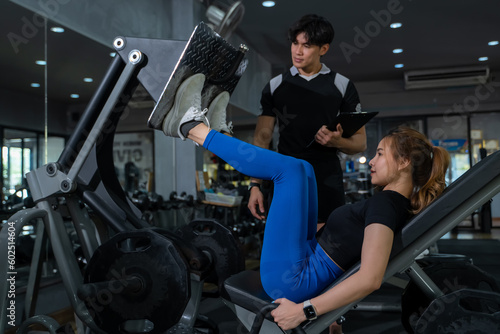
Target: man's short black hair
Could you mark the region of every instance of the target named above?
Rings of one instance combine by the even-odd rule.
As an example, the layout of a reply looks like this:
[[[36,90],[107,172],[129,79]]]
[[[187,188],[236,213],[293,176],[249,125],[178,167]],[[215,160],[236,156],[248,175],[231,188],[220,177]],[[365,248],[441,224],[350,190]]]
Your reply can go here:
[[[304,32],[308,40],[309,44],[321,46],[325,44],[329,44],[333,41],[334,35],[334,30],[330,22],[323,17],[313,14],[309,14],[302,17],[289,28],[288,33],[288,37],[291,42],[295,42],[297,35]]]

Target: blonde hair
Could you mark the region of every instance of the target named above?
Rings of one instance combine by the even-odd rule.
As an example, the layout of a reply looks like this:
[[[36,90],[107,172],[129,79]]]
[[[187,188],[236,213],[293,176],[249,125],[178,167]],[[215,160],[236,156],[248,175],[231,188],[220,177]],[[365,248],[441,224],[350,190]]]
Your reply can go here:
[[[384,138],[388,139],[396,160],[403,159],[410,160],[413,185],[413,191],[410,198],[413,215],[418,213],[440,195],[446,186],[445,180],[446,172],[450,163],[450,155],[444,148],[433,146],[427,138],[421,133],[413,129],[406,127],[398,127],[387,134]]]

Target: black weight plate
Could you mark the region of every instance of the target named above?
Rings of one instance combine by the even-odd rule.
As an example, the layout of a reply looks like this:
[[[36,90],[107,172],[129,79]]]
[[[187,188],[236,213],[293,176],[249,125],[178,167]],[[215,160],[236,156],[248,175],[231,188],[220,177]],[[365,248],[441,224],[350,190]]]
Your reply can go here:
[[[85,283],[108,282],[108,286],[98,292],[95,298],[84,301],[91,312],[97,325],[109,334],[120,333],[120,326],[129,320],[138,320],[145,319],[154,324],[154,328],[150,333],[162,333],[179,321],[190,298],[190,283],[188,270],[184,259],[170,240],[159,234],[149,229],[119,233],[98,248],[92,257],[86,270],[84,278]],[[143,284],[141,289],[134,291],[124,291],[119,279],[138,277]]]
[[[180,229],[178,232],[183,239],[189,242],[194,246],[210,253],[213,259],[213,270],[205,280],[207,282],[217,284],[221,293],[223,287],[223,282],[230,276],[243,270],[245,266],[244,258],[240,243],[230,230],[221,224],[214,220],[206,219],[208,220],[196,220]]]

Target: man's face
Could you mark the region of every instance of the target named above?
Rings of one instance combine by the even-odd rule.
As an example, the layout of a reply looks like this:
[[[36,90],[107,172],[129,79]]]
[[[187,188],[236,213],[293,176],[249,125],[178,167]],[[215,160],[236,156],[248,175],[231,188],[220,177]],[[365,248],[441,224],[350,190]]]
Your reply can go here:
[[[320,46],[309,44],[306,34],[302,32],[296,36],[296,40],[292,42],[291,47],[291,52],[292,62],[294,66],[298,69],[301,74],[307,75],[311,75],[317,73],[321,68],[321,64],[320,57],[328,51],[329,45],[327,44]]]

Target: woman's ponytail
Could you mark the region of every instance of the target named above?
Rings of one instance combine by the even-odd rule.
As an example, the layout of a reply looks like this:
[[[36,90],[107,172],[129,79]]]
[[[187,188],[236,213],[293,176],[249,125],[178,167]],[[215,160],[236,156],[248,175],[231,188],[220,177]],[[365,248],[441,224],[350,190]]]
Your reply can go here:
[[[425,184],[413,194],[411,201],[412,203],[413,213],[418,213],[438,197],[446,187],[446,181],[445,183],[447,169],[450,163],[450,157],[448,153],[444,148],[433,146],[432,149],[432,166],[429,178]]]
[[[414,188],[410,198],[412,209],[412,213],[416,214],[428,205],[440,195],[446,186],[445,182],[446,172],[450,163],[450,157],[447,151],[441,147],[434,147],[423,134],[413,129],[406,127],[398,127],[390,132],[386,137],[392,141],[392,146],[394,149],[394,156],[396,160],[401,158],[409,160],[411,164],[412,179]]]

